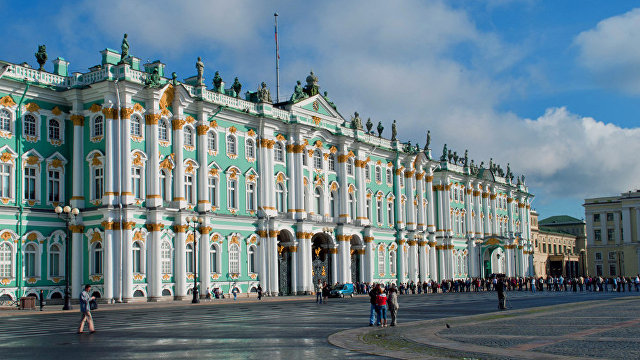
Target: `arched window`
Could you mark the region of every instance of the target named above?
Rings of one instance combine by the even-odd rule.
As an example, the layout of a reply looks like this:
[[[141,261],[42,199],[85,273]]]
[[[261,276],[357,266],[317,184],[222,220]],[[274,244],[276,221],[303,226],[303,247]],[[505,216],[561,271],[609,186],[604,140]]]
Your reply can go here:
[[[284,187],[282,183],[278,183],[276,186],[276,207],[277,211],[281,213],[285,212],[285,194]]]
[[[387,203],[387,215],[388,225],[394,225],[394,201],[390,199]]]
[[[100,166],[97,166],[92,168],[93,174],[93,199],[96,200],[102,199],[104,186],[104,167]]]
[[[94,246],[92,248],[92,270],[91,268],[92,274],[102,274],[103,272],[103,250],[102,246],[100,242],[96,242]]]
[[[132,136],[141,137],[142,135],[142,121],[141,117],[137,115],[132,115],[130,121],[130,132]]]
[[[335,191],[331,191],[330,193],[329,200],[329,216],[333,217],[337,216],[337,212],[338,213],[336,201],[337,195]]]
[[[313,160],[314,168],[317,169],[323,169],[323,165],[322,152],[318,149],[314,152],[313,156]]]
[[[351,158],[350,157],[347,161],[347,175],[352,176],[354,173],[354,160]]]
[[[136,166],[131,168],[132,176],[131,175],[132,184],[132,188],[134,196],[137,199],[142,199],[142,168]]]
[[[383,222],[383,211],[384,213],[383,205],[383,201],[382,199],[378,199],[377,202],[377,219],[376,219],[378,224],[382,224]]]
[[[35,244],[28,244],[25,249],[25,277],[36,277],[36,256],[37,252]]]
[[[275,161],[282,162],[284,162],[284,151],[283,146],[280,142],[276,142],[274,148],[274,157]]]
[[[314,191],[315,206],[314,209],[318,215],[323,215],[322,198],[322,190],[318,187],[316,187]]]
[[[56,244],[51,245],[49,252],[49,276],[55,277],[60,276],[60,259],[61,255],[60,246]]]
[[[193,181],[193,175],[189,174],[185,174],[185,192],[186,200],[188,204],[195,204],[195,199]]]
[[[104,123],[104,119],[102,115],[99,115],[94,118],[93,125],[92,134],[92,138],[93,137],[103,136]]]
[[[159,121],[158,132],[158,136],[160,141],[169,141],[169,134],[167,122],[165,119]]]
[[[370,168],[371,167],[367,164],[364,165],[365,175],[365,179],[367,180],[371,180]]]
[[[33,115],[29,114],[28,114],[24,116],[24,135],[26,136],[30,136],[34,137],[37,136],[37,123],[36,119]]]
[[[49,202],[59,202],[61,197],[61,182],[62,180],[61,171],[50,169],[48,172],[48,189],[49,193],[48,198]]]
[[[248,252],[248,272],[251,273],[255,273],[256,271],[256,247],[252,245],[252,246],[249,247]]]
[[[217,247],[214,243],[210,246],[209,253],[209,258],[210,272],[213,273],[220,273],[218,257],[219,252],[217,251]]]
[[[162,274],[172,274],[172,257],[171,244],[167,241],[166,240],[162,242],[161,249],[161,270]]]
[[[390,184],[392,183],[392,170],[389,168],[387,168],[386,173],[386,181],[389,185]]]
[[[0,245],[0,277],[7,278],[12,277],[13,267],[13,262],[12,249],[10,243],[5,242]]]
[[[380,166],[376,166],[375,169],[375,181],[379,183],[381,182],[381,170]]]
[[[191,127],[187,126],[185,127],[184,128],[184,145],[189,146],[193,146],[194,143],[193,138],[193,131]]]
[[[384,274],[385,272],[385,253],[384,248],[379,248],[378,251],[378,270],[379,274]]]
[[[245,143],[245,154],[246,158],[250,159],[254,159],[255,157],[255,143],[253,139],[247,139]]]
[[[60,134],[60,124],[58,120],[54,119],[50,119],[49,122],[49,132],[48,130],[50,140],[59,140],[61,139]]]
[[[160,170],[159,175],[160,191],[160,195],[164,202],[165,201],[170,201],[167,196],[167,175],[166,175],[164,170]]]
[[[356,213],[355,204],[356,206],[355,202],[354,193],[349,193],[348,196],[348,201],[347,208],[348,214],[350,219],[354,220],[356,216],[355,211]]]
[[[328,158],[328,170],[331,171],[335,171],[335,154],[330,154]]]
[[[213,131],[209,131],[207,134],[207,147],[208,151],[213,151],[213,152],[217,151],[217,134]]]
[[[239,257],[239,251],[240,253],[239,246],[236,244],[231,244],[229,247],[229,272],[235,274],[239,274],[240,272]]]
[[[367,195],[369,195],[366,199],[366,215],[367,219],[371,220],[372,218],[372,200],[370,194]]]
[[[389,254],[390,273],[394,275],[397,271],[396,266],[396,252],[394,251],[390,251]]]
[[[8,110],[4,109],[3,109],[1,110],[0,111],[0,130],[2,130],[10,132],[11,130],[11,114]]]
[[[187,245],[186,243],[186,272],[189,273],[193,273],[194,269],[194,265],[193,260],[194,260],[193,255],[194,250],[193,245],[192,243],[188,243]]]
[[[136,273],[141,273],[142,269],[142,261],[141,246],[139,242],[134,242],[132,246],[132,254],[133,272]]]
[[[211,204],[212,207],[218,207],[218,178],[214,176],[209,176],[208,181],[208,188],[209,200]]]
[[[255,211],[256,209],[256,203],[257,199],[256,192],[256,184],[253,182],[248,182],[246,185],[246,207],[248,211]]]
[[[237,155],[237,151],[236,140],[235,136],[231,135],[228,135],[226,139],[227,149],[227,153],[230,155]]]

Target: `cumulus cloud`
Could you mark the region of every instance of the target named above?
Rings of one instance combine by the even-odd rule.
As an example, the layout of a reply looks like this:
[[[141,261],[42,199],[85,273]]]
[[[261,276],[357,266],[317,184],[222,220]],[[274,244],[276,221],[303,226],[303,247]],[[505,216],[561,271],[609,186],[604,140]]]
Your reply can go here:
[[[617,89],[632,94],[640,94],[640,47],[634,46],[640,37],[640,9],[633,9],[627,13],[602,20],[592,29],[582,32],[575,38],[574,42],[579,51],[578,62],[591,72],[597,81],[609,88]]]

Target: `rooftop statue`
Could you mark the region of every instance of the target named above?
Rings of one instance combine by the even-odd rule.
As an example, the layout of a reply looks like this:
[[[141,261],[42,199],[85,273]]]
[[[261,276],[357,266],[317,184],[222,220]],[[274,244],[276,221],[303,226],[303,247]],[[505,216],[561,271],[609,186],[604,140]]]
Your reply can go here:
[[[223,92],[222,89],[222,84],[223,80],[219,73],[219,71],[216,71],[214,75],[213,82],[213,89],[214,91],[219,93]]]
[[[492,158],[490,158],[489,166],[489,170],[494,171],[494,166]]]
[[[455,150],[452,157],[453,159],[453,164],[457,164],[458,162],[459,157],[458,156],[456,151]]]
[[[416,152],[417,154],[420,150],[420,147],[418,143],[416,143],[415,153]]]
[[[337,108],[335,104],[331,101],[330,100],[328,96],[328,92],[326,90],[324,93],[324,98],[331,107],[335,109],[333,110],[337,110]]]
[[[522,177],[522,185],[525,185],[525,175],[524,174],[520,177]]]
[[[319,94],[318,78],[314,74],[312,70],[311,70],[309,75],[307,76],[306,81],[306,86],[304,87],[304,91],[309,97],[312,96]]]
[[[176,72],[172,72],[172,84],[175,88],[178,84],[177,76]]]
[[[384,129],[384,128],[381,122],[379,120],[379,122],[377,126],[378,137],[381,137],[382,133]]]
[[[124,60],[128,57],[129,49],[129,44],[127,38],[128,35],[125,33],[122,41],[121,48],[121,56],[120,63],[124,63]]]
[[[428,130],[426,139],[426,143],[424,149],[424,150],[428,150],[430,148],[430,144],[431,140],[430,130]]]
[[[397,133],[396,120],[394,120],[392,126],[392,132],[391,141],[396,141]]]
[[[239,82],[238,77],[235,77],[234,82],[231,87],[232,89],[235,93],[236,94],[236,98],[240,98],[241,88],[242,90],[242,84]]]
[[[484,162],[482,161],[480,165],[480,169],[483,169],[484,167]]]
[[[39,69],[40,71],[44,70],[44,65],[46,62],[48,57],[46,51],[46,46],[44,45],[39,45],[38,47],[38,51],[35,55],[37,61],[40,66]]]
[[[156,69],[155,67],[151,75],[147,77],[147,81],[146,79],[145,85],[151,88],[156,88],[160,86],[160,81],[161,81],[157,67]]]
[[[294,103],[307,97],[309,97],[304,92],[300,81],[296,81],[298,82],[294,88],[294,92],[290,98],[290,102]]]
[[[366,124],[367,132],[367,133],[371,133],[371,130],[373,126],[373,123],[372,123],[370,118],[369,117]]]
[[[448,162],[450,163],[452,162],[453,156],[452,150],[448,150],[447,157]]]
[[[352,128],[358,130],[362,130],[362,124],[358,111],[354,112],[354,116],[352,119]]]
[[[196,66],[195,64],[197,71],[197,84],[200,85],[204,84],[204,75],[203,77],[204,69],[204,64],[201,60],[201,57],[198,57],[197,59]]]
[[[258,100],[261,102],[273,103],[272,102],[271,96],[269,88],[268,90],[265,82],[262,82],[260,87],[257,92]]]
[[[411,152],[413,149],[411,144],[411,140],[410,142],[409,140],[405,146],[404,151],[407,153],[411,153]]]
[[[465,150],[464,157],[464,166],[467,167],[468,167],[468,150]]]
[[[447,156],[448,152],[447,148],[447,144],[445,143],[443,147],[443,153],[440,159],[441,162],[443,162],[447,160]]]

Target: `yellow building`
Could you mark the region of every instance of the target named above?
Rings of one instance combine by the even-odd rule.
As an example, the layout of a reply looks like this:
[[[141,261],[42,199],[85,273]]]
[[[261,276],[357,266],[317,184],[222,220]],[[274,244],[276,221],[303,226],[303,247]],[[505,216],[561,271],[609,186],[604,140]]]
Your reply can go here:
[[[531,215],[531,236],[534,243],[534,257],[533,259],[535,275],[545,277],[549,275],[555,276],[572,277],[580,275],[585,275],[586,263],[585,248],[584,243],[585,223],[581,220],[565,215],[551,217],[538,221],[538,213],[532,210]]]
[[[585,214],[587,230],[587,244],[589,267],[590,274],[605,276],[636,276],[640,271],[640,190],[624,193],[619,196],[605,197],[585,199]]]

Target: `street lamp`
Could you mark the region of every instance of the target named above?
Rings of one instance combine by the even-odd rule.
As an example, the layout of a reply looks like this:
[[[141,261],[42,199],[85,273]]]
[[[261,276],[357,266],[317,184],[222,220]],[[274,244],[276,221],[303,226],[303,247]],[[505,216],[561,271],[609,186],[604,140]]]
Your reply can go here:
[[[67,238],[65,248],[65,288],[64,303],[63,310],[71,310],[72,308],[70,302],[70,292],[69,288],[70,278],[69,276],[70,272],[70,261],[71,239],[71,232],[70,225],[75,224],[76,218],[80,212],[78,208],[72,208],[69,206],[60,207],[62,206],[56,206],[54,210],[60,219],[64,220],[66,224]]]
[[[185,220],[187,221],[189,227],[192,227],[194,230],[193,237],[194,241],[193,256],[193,271],[194,279],[193,277],[194,282],[193,291],[192,290],[193,296],[192,303],[199,303],[198,289],[197,284],[197,242],[196,233],[199,229],[204,220],[202,217],[198,217],[194,215],[195,216],[187,216]]]

